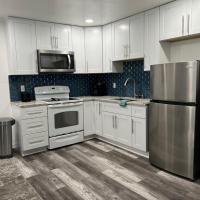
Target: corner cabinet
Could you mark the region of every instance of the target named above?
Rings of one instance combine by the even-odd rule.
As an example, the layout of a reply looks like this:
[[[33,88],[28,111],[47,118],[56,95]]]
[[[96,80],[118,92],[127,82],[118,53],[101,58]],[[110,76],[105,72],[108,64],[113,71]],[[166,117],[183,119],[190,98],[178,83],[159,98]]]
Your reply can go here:
[[[100,27],[88,27],[86,28],[85,29],[85,48],[86,66],[86,72],[91,73],[101,73],[102,71],[103,60],[102,57],[102,48],[103,44],[102,39],[102,28]]]
[[[94,102],[95,112],[95,134],[100,135],[101,137],[102,133],[102,102],[98,101],[96,101]]]
[[[160,45],[159,40],[159,8],[155,8],[157,9],[148,10],[150,11],[145,12],[145,39],[144,50],[145,54],[144,63],[144,69],[145,71],[149,71],[150,69],[150,65],[157,64],[158,64],[158,57]]]
[[[8,41],[9,63],[9,74],[12,75],[20,75],[33,74],[37,74],[37,65],[36,44],[36,26],[35,21],[22,19],[13,18],[9,18],[8,21]]]
[[[75,63],[76,71],[75,73],[86,73],[85,58],[85,49],[84,32],[84,28],[76,26],[72,26],[72,49],[74,52]]]

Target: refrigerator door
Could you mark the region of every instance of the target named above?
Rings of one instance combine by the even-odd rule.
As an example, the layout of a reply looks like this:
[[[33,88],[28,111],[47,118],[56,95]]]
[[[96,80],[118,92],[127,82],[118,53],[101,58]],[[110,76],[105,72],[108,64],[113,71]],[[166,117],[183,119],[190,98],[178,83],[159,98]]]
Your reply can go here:
[[[198,83],[197,85],[198,73],[198,61],[194,61],[196,62],[186,62],[170,64],[155,65],[151,66],[150,78],[151,94],[151,99],[156,100],[166,101],[183,102],[191,102],[195,103],[196,101],[196,94]]]
[[[196,106],[189,106],[175,105],[155,103],[150,103],[149,130],[149,141],[150,161],[153,165],[178,175],[186,177],[192,179],[194,178],[194,146],[195,124],[195,118]]]

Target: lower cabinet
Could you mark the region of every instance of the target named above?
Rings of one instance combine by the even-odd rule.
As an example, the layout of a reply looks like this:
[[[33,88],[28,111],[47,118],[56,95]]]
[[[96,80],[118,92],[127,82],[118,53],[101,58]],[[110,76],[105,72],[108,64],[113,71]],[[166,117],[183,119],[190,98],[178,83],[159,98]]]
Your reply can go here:
[[[94,102],[95,110],[95,134],[102,136],[102,128],[103,130],[102,123],[102,102],[96,101]]]
[[[86,101],[88,102],[84,102],[84,136],[87,136],[95,134],[95,112],[94,101]]]
[[[131,146],[134,147],[136,149],[147,152],[147,132],[146,119],[133,117],[132,120],[132,129]]]

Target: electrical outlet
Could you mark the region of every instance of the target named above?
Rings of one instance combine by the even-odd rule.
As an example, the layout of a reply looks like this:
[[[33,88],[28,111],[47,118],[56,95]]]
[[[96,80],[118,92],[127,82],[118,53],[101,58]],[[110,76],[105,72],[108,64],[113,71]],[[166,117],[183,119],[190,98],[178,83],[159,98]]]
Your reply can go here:
[[[116,84],[117,83],[113,82],[113,88],[116,89]]]

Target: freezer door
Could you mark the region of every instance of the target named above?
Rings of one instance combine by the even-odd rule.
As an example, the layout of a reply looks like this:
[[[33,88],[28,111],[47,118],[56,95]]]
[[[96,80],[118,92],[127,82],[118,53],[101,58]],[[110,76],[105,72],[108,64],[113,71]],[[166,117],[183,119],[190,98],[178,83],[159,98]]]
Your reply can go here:
[[[155,103],[150,103],[149,128],[149,141],[150,161],[153,165],[178,175],[193,179],[194,155],[194,146],[195,124],[195,117],[196,107],[190,106],[175,105]]]
[[[151,66],[150,79],[151,95],[151,99],[156,100],[170,101],[179,102],[191,102],[195,103],[196,101],[196,97],[198,73],[198,61],[194,61],[196,62],[184,62],[180,63],[170,64],[155,65]]]

